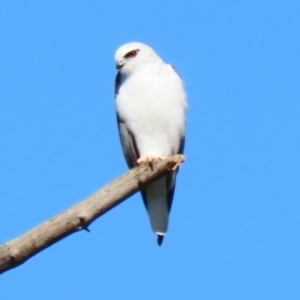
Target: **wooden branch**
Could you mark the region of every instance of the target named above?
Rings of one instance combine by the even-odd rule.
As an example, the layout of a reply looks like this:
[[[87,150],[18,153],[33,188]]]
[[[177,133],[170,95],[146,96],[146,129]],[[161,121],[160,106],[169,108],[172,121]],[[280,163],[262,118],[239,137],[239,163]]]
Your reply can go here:
[[[171,171],[175,171],[184,160],[184,155],[176,155],[152,164],[145,163],[131,170],[91,196],[64,212],[47,221],[19,237],[4,244],[0,248],[0,274],[5,272],[23,263],[31,257],[69,235],[80,230],[88,230],[89,224],[136,192],[142,187],[156,179]]]

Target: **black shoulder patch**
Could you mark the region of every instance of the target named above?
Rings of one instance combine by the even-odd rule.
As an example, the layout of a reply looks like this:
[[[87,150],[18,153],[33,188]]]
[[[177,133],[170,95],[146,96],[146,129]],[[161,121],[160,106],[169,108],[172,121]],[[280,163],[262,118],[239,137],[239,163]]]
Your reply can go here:
[[[181,78],[180,74],[177,72],[176,68],[172,65],[170,65],[180,78]]]
[[[116,76],[115,81],[115,96],[117,95],[121,84],[121,75],[120,71],[119,71]]]

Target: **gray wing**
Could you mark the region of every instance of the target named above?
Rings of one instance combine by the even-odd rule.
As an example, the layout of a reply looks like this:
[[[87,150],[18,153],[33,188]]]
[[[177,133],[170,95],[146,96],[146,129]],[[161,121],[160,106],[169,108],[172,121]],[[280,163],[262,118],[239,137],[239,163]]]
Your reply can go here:
[[[137,149],[135,140],[133,134],[129,131],[124,122],[120,118],[118,114],[117,113],[117,118],[119,133],[120,138],[123,152],[125,158],[128,166],[130,169],[136,166],[136,162],[139,157],[139,153]]]
[[[139,153],[136,144],[135,140],[134,135],[130,132],[125,123],[117,113],[117,121],[120,139],[124,156],[126,160],[127,164],[130,169],[136,166],[136,162],[139,157]],[[122,80],[120,72],[118,72],[115,81],[115,97],[118,93],[119,89],[122,82]]]

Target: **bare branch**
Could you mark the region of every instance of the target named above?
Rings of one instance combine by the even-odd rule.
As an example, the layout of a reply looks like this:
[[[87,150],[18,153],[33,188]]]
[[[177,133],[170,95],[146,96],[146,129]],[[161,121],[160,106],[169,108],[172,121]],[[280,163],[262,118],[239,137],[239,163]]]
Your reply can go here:
[[[83,201],[64,212],[47,221],[19,237],[4,244],[0,248],[0,274],[5,272],[21,264],[39,252],[67,236],[80,230],[88,230],[89,224],[136,192],[142,187],[167,173],[176,170],[184,160],[184,155],[175,155],[159,162],[155,162],[149,166],[149,164],[145,163],[138,167],[131,170],[108,185],[95,193]]]

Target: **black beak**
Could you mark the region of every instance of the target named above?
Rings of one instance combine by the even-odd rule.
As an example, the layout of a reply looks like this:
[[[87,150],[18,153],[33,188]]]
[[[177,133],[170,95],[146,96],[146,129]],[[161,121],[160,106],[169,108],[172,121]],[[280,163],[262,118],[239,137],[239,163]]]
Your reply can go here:
[[[118,70],[122,68],[123,64],[119,64],[117,61],[116,66],[117,71]]]

